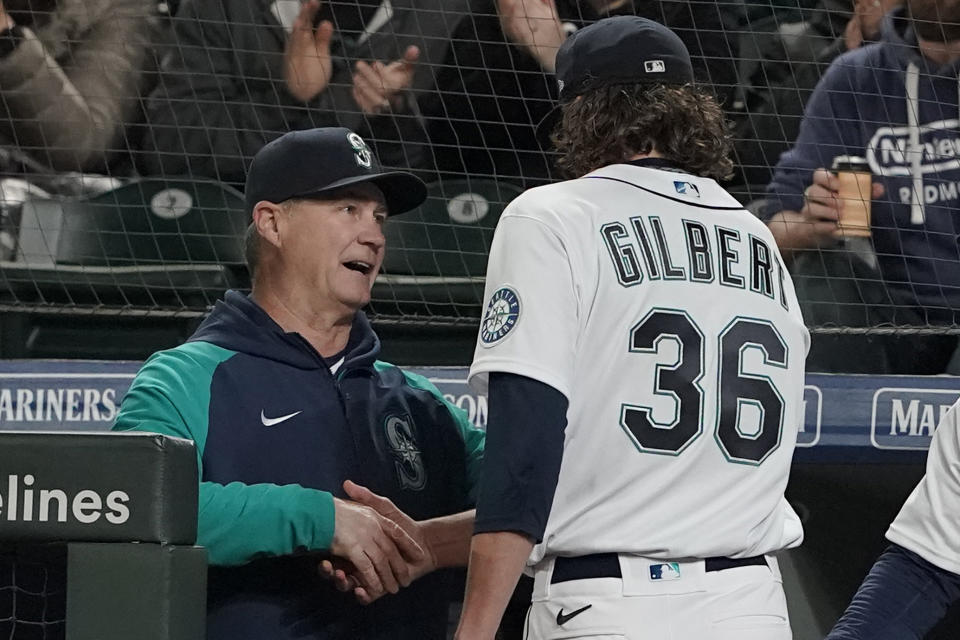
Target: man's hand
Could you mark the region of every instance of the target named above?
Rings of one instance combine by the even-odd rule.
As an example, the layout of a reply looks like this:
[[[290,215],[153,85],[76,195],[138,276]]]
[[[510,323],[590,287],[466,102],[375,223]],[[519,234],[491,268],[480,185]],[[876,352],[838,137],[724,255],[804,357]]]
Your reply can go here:
[[[354,576],[358,585],[372,601],[387,592],[396,594],[401,586],[408,586],[413,578],[410,567],[420,565],[426,561],[424,549],[398,524],[376,512],[373,508],[345,500],[335,499],[335,530],[330,550],[332,554],[348,561],[355,570]]]
[[[859,14],[855,12],[847,24],[844,30],[844,38],[846,49],[849,51],[860,47],[863,43],[863,33]],[[858,4],[855,0],[854,4]]]
[[[307,0],[302,6],[300,12],[293,25],[293,29],[286,42],[284,57],[284,77],[289,92],[300,101],[306,102],[311,100],[326,88],[332,75],[332,63],[330,47],[334,27],[330,21],[323,21],[314,29],[314,22],[320,7],[320,0]]]
[[[420,55],[419,47],[411,45],[406,50],[402,58],[388,64],[377,61],[371,64],[360,60],[356,64],[353,79],[353,95],[354,99],[363,112],[369,115],[376,115],[392,107],[399,107],[400,93],[412,85],[416,64]]]
[[[377,495],[367,488],[348,480],[342,484],[349,497],[357,502],[373,509],[397,525],[423,550],[423,554],[418,562],[411,564],[410,568],[411,582],[416,579],[436,569],[437,565],[437,560],[420,523],[414,520],[394,505],[390,499]]]
[[[2,0],[0,0],[0,31],[7,30],[13,28],[16,24],[12,17],[6,11]]]
[[[781,250],[787,252],[793,250],[812,248],[833,240],[838,227],[838,221],[844,202],[839,197],[840,182],[836,175],[821,167],[813,173],[813,182],[805,191],[805,204],[799,212],[787,210],[778,212],[767,223]],[[872,187],[871,198],[876,199],[885,194],[883,185],[874,183]]]
[[[392,501],[348,480],[343,485],[349,497],[358,503],[372,509],[395,524],[424,551],[421,557],[409,562],[407,575],[410,579],[402,586],[407,586],[414,580],[436,569],[437,561],[421,525],[396,507]],[[355,566],[332,559],[321,561],[319,568],[321,575],[333,580],[339,591],[353,591],[358,600],[365,605],[371,603],[384,593],[375,594],[365,587],[362,577]]]
[[[556,53],[566,36],[558,16],[554,0],[497,0],[498,11],[503,32],[508,39],[525,50],[537,60],[543,70],[549,73],[554,73]]]

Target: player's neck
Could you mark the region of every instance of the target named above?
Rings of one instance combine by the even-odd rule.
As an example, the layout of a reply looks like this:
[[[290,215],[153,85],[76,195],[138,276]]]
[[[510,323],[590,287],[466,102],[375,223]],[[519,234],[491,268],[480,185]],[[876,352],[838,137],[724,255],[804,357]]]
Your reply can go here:
[[[626,159],[630,161],[646,159],[647,158],[662,158],[663,156],[656,149],[652,149],[650,152],[646,153],[635,154]]]

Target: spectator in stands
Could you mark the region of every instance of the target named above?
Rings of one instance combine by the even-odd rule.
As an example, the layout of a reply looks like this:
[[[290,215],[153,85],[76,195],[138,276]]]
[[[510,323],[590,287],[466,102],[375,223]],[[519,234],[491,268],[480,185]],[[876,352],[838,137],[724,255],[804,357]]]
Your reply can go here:
[[[198,542],[209,551],[208,639],[441,640],[446,636],[449,603],[462,589],[442,567],[465,564],[469,548],[477,474],[483,450],[484,435],[427,380],[377,359],[381,344],[360,308],[367,303],[384,254],[383,224],[387,216],[417,207],[426,197],[425,185],[411,173],[383,172],[364,139],[344,128],[293,131],[266,145],[253,160],[246,185],[246,202],[253,219],[247,234],[247,255],[254,285],[250,297],[230,291],[185,345],[155,354],[143,366],[122,403],[114,429],[159,432],[195,440],[201,474]],[[324,552],[353,565],[342,570],[360,580],[355,593],[341,593],[317,572]],[[392,594],[365,608],[354,601],[368,602],[385,593]]]
[[[516,180],[526,187],[552,178],[552,164],[534,136],[535,126],[557,100],[557,90],[553,76],[555,51],[570,32],[608,15],[635,14],[661,22],[676,32],[690,49],[698,81],[710,86],[726,101],[730,101],[737,83],[735,60],[724,26],[723,4],[716,0],[472,0],[469,19],[462,21],[454,33],[451,50],[438,75],[438,92],[423,105],[439,170],[444,172]]]
[[[140,94],[145,88],[152,60],[150,44],[157,34],[155,0],[0,0],[0,261],[15,257],[21,208],[25,198],[65,194],[95,193],[117,185],[111,178],[94,178],[88,174],[130,175],[134,170],[133,153],[137,148],[135,123],[141,122]],[[66,175],[62,172],[85,172],[85,176]]]
[[[137,147],[124,138],[127,126],[140,119],[140,97],[155,27],[156,2],[149,0],[3,0],[0,4],[0,150],[5,173],[70,172],[117,173],[116,164],[125,160],[127,172],[131,169],[130,154]]]
[[[796,145],[779,160],[762,213],[785,254],[794,256],[794,277],[808,325],[832,323],[848,326],[874,326],[884,324],[932,326],[956,324],[960,301],[960,258],[956,236],[960,227],[960,162],[957,158],[958,66],[960,59],[960,0],[907,0],[907,8],[895,10],[885,18],[880,43],[845,53],[832,63],[807,104]],[[855,351],[838,346],[837,340],[815,339],[807,361],[811,370],[887,373],[939,373],[947,371],[958,340],[953,335],[931,335],[856,344]],[[872,240],[876,256],[844,251],[834,234],[842,201],[837,199],[838,180],[824,169],[838,155],[864,156],[874,176],[872,199]],[[876,272],[868,265],[875,260],[880,271]]]
[[[744,79],[742,102],[731,116],[735,121],[734,133],[739,175],[734,180],[743,184],[765,186],[772,178],[772,170],[781,154],[789,149],[796,140],[805,105],[824,71],[837,56],[879,39],[884,15],[901,4],[901,0],[853,0],[852,13],[849,0],[821,0],[806,22],[784,25],[775,17],[765,24],[750,24],[744,42],[751,47],[741,46],[741,75]]]
[[[955,404],[939,421],[929,451],[925,475],[909,497],[887,532],[886,537],[892,543],[876,562],[843,615],[825,640],[897,640],[923,638],[945,615],[951,603],[960,601],[960,413],[960,404]]]
[[[250,158],[264,143],[288,131],[330,125],[344,126],[368,136],[386,166],[433,169],[417,102],[422,92],[434,90],[433,65],[444,59],[452,31],[466,7],[466,0],[419,0],[406,4],[360,0],[321,3],[311,0],[184,0],[175,19],[175,45],[164,58],[160,84],[149,101],[148,112],[151,129],[146,142],[148,173],[202,176],[242,185]]]

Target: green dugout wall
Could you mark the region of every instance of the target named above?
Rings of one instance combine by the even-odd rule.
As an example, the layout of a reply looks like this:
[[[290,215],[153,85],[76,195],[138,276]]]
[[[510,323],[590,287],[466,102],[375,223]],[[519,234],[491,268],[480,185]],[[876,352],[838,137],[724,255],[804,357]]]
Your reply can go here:
[[[195,447],[191,441],[151,434],[0,431],[0,637],[81,640],[203,640],[206,594],[206,550],[196,546],[198,478]]]

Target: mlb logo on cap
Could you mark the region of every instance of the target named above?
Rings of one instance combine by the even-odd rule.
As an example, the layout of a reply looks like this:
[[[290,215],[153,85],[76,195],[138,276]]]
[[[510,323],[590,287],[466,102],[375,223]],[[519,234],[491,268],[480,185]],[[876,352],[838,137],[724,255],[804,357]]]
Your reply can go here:
[[[663,60],[646,60],[644,63],[645,72],[650,73],[661,73],[665,72],[666,68]]]
[[[571,34],[559,48],[556,58],[556,75],[560,88],[560,102],[567,102],[587,91],[600,87],[641,83],[683,85],[694,81],[693,67],[688,51],[680,37],[663,25],[638,16],[627,15],[602,19]]]

